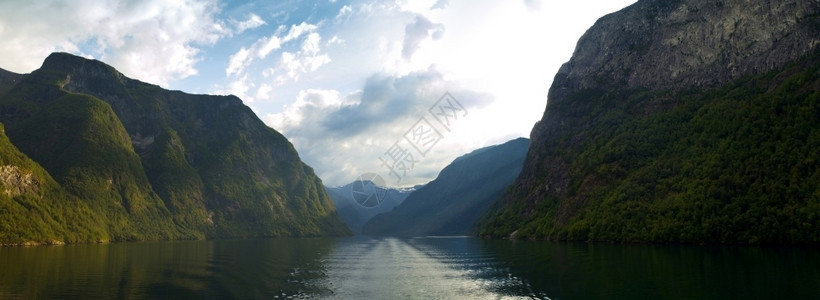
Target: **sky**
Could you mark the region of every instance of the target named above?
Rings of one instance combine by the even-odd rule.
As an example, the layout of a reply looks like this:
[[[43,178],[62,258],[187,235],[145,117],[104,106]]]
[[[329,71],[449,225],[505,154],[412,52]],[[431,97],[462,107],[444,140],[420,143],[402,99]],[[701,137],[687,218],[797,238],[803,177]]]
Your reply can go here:
[[[60,51],[101,60],[127,76],[170,89],[199,94],[237,95],[269,126],[284,134],[294,145],[300,156],[328,186],[344,185],[366,174],[380,175],[388,186],[403,187],[429,182],[453,159],[482,147],[499,144],[518,137],[527,137],[546,107],[548,89],[558,68],[570,58],[579,37],[600,17],[630,5],[636,0],[579,0],[571,1],[527,0],[496,1],[440,0],[423,1],[339,0],[303,1],[135,0],[3,0],[0,9],[0,68],[19,73],[35,71],[51,52]]]

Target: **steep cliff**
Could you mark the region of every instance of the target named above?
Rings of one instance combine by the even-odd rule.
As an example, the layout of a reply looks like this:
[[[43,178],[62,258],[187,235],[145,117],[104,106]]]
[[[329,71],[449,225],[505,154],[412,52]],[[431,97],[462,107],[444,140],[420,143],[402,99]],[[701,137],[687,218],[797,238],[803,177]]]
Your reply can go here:
[[[579,41],[572,57],[558,72],[551,87],[544,116],[531,131],[532,143],[523,169],[513,188],[483,220],[482,236],[615,241],[762,243],[768,242],[819,243],[820,175],[817,161],[820,136],[817,101],[820,88],[817,71],[820,64],[820,1],[648,1],[644,0],[600,19]]]
[[[114,240],[170,239],[179,238],[328,235],[345,234],[349,232],[338,219],[333,206],[311,168],[302,163],[292,145],[279,133],[263,124],[241,100],[232,96],[193,95],[164,89],[128,78],[104,63],[56,52],[47,58],[40,69],[20,78],[0,99],[0,120],[5,124],[12,143],[47,170],[61,186],[96,210],[103,213],[108,232]]]

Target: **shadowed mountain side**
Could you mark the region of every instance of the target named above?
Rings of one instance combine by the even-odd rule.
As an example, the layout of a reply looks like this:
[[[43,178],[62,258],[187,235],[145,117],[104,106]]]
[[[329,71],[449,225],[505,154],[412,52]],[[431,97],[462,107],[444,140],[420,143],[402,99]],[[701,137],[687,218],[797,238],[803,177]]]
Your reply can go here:
[[[475,222],[519,174],[529,143],[528,139],[520,138],[502,144],[483,148],[457,158],[440,172],[437,178],[414,192],[401,204],[389,212],[378,215],[366,223],[363,228],[363,233],[373,235],[415,236],[430,235],[463,235],[470,234]]]
[[[22,79],[25,75],[15,73],[0,69],[0,98],[13,87],[18,81]]]
[[[355,234],[361,234],[362,226],[369,220],[378,214],[388,212],[401,203],[414,191],[421,187],[421,185],[411,188],[404,188],[400,189],[379,187],[369,181],[366,182],[358,181],[339,187],[325,187],[328,194],[335,204],[339,217]],[[371,205],[358,203],[354,195],[354,185],[371,185],[380,190],[370,193],[364,194],[359,196],[365,196],[379,197],[381,201],[379,205]]]

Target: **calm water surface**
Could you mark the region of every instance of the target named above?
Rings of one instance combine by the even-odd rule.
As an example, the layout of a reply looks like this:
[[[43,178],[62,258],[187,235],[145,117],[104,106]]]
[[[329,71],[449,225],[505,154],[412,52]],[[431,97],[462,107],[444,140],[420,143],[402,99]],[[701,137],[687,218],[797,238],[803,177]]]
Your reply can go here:
[[[811,248],[614,245],[594,245],[578,243],[487,241],[470,238],[420,238],[410,239],[354,237],[341,239],[285,239],[127,243],[100,245],[80,245],[53,247],[0,248],[0,299],[143,298],[147,299],[224,298],[257,299],[293,298],[373,299],[483,299],[526,298],[583,299],[820,299],[820,250]]]

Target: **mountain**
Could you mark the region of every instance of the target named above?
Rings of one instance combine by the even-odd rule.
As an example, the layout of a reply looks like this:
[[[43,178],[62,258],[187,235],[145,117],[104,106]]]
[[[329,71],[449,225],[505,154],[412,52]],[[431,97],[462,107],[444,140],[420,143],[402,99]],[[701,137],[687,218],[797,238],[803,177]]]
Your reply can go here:
[[[24,75],[15,73],[0,69],[0,98],[13,87],[18,81],[24,77]]]
[[[378,214],[388,212],[401,203],[414,191],[421,187],[421,185],[410,188],[394,188],[384,187],[375,182],[368,180],[357,180],[346,185],[338,187],[325,187],[327,193],[333,202],[337,210],[339,217],[351,230],[355,234],[361,234],[362,226],[369,220]]]
[[[373,235],[417,236],[430,235],[469,235],[476,221],[515,179],[520,172],[530,141],[524,138],[519,138],[503,144],[482,148],[457,158],[440,172],[437,178],[409,195],[405,201],[389,212],[375,216],[363,226],[362,233]]]
[[[68,193],[38,164],[30,159],[12,144],[6,135],[4,126],[0,125],[0,190],[0,216],[0,245],[13,244],[58,244],[87,241],[104,241],[109,239],[109,235],[102,229],[104,226],[99,217],[88,205],[75,196]]]
[[[44,169],[47,174],[69,198],[78,198],[76,210],[82,211],[88,206],[97,222],[90,225],[101,235],[84,241],[105,240],[187,239],[280,236],[342,235],[350,233],[340,221],[318,178],[308,166],[302,163],[292,145],[279,133],[263,124],[241,100],[233,96],[194,95],[169,90],[128,78],[104,63],[63,53],[54,53],[45,60],[41,68],[25,76],[0,72],[0,87],[8,87],[0,95],[0,120],[4,125],[11,145]],[[16,243],[38,240],[35,236],[0,241]],[[58,197],[48,202],[75,208]],[[56,233],[50,239],[61,241],[67,237]],[[58,219],[59,211],[46,209],[52,213],[51,218]],[[31,227],[43,225],[36,222]]]
[[[510,189],[482,220],[479,235],[490,237],[626,242],[687,243],[820,243],[820,102],[820,4],[816,1],[701,1],[689,0],[667,1],[642,0],[622,10],[599,19],[579,40],[572,58],[560,68],[549,91],[546,110],[531,132],[532,143],[521,174]]]

